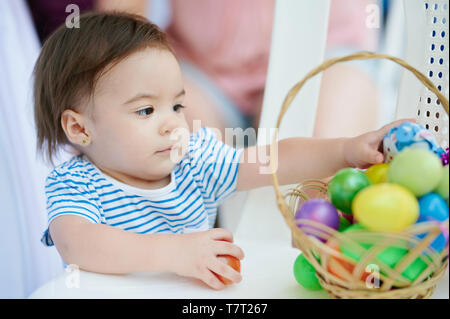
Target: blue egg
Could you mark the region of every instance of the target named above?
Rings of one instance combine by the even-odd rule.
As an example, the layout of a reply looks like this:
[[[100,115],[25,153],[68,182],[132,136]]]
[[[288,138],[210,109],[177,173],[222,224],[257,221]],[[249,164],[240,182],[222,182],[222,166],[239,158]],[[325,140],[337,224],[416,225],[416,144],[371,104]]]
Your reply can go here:
[[[434,135],[419,123],[404,122],[398,126],[391,129],[387,135],[383,139],[383,150],[385,157],[385,161],[389,164],[397,154],[407,148],[418,148],[432,151],[439,156],[445,152],[439,145]]]
[[[419,217],[417,223],[423,222],[436,221],[443,222],[449,218],[449,208],[446,202],[439,194],[433,193],[429,193],[419,198],[419,204],[420,210]],[[442,233],[432,242],[431,247],[438,252],[440,252],[446,247],[447,241],[443,233]],[[421,234],[417,236],[420,238],[424,238],[427,234]]]
[[[446,202],[443,197],[436,193],[429,193],[419,198],[419,206],[420,208],[419,219],[436,220],[443,222],[449,218],[449,208]]]

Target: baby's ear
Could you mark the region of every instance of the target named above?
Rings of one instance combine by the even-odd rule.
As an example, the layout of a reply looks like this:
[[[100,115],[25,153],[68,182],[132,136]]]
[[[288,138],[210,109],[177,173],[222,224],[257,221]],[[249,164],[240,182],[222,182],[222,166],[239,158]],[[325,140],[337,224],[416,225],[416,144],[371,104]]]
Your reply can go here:
[[[85,117],[81,114],[75,111],[70,109],[66,109],[61,116],[61,124],[64,131],[68,139],[71,143],[83,146],[87,146],[91,141],[91,137],[89,131],[86,126],[86,122]]]

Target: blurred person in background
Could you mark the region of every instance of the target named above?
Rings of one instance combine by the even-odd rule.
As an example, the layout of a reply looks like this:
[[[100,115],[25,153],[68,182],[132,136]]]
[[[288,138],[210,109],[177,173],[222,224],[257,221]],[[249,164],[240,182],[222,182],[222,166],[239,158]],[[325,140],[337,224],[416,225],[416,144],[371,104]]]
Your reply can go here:
[[[63,23],[67,17],[66,6],[72,3],[78,4],[81,13],[91,10],[121,10],[140,14],[148,17],[157,3],[165,2],[166,10],[170,11],[166,23],[166,30],[170,37],[177,53],[181,58],[180,62],[186,82],[186,93],[187,117],[191,130],[195,129],[192,121],[200,119],[201,125],[217,128],[223,133],[226,127],[257,128],[261,111],[268,66],[275,1],[271,0],[159,0],[62,0],[58,1],[28,0],[41,42],[59,25]],[[373,63],[368,62],[358,63],[337,64],[323,73],[314,134],[315,137],[354,136],[368,129],[373,129],[377,126],[378,112],[378,95],[374,77]],[[367,7],[372,4],[378,4],[377,0],[331,0],[326,58],[363,50],[373,51],[377,49],[379,29],[367,26]],[[250,141],[251,145],[257,141]]]

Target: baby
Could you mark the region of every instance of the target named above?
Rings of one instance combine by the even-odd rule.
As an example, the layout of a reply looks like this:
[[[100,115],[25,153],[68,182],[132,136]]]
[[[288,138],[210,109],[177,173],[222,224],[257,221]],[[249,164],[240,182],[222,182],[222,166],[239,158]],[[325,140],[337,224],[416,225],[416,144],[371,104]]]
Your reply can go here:
[[[259,174],[262,163],[245,161],[249,152],[268,154],[269,146],[256,146],[245,149],[236,149],[222,142],[210,128],[204,127],[191,134],[185,118],[183,101],[185,94],[182,75],[177,61],[164,33],[142,17],[121,13],[89,14],[80,17],[80,28],[60,27],[45,43],[35,67],[35,116],[39,149],[51,162],[60,147],[69,146],[80,153],[54,169],[46,179],[48,227],[41,240],[47,246],[54,245],[65,262],[89,271],[114,274],[137,272],[170,271],[180,275],[198,278],[215,290],[225,287],[217,275],[225,277],[236,283],[241,281],[241,275],[218,257],[227,254],[243,260],[244,253],[233,241],[233,235],[225,229],[213,228],[218,205],[234,192],[272,185],[271,174]],[[395,122],[380,129],[354,138],[321,139],[305,138],[289,138],[278,142],[278,175],[280,184],[293,184],[305,179],[329,177],[343,167],[365,168],[385,160],[378,150],[384,134],[401,122]]]

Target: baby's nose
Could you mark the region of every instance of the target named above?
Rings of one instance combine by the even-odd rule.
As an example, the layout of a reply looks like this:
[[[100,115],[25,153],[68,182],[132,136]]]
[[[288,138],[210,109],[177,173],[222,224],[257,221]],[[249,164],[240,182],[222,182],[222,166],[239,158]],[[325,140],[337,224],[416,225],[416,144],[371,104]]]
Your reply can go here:
[[[163,135],[172,133],[173,130],[179,126],[178,123],[178,122],[175,116],[167,116],[163,121],[160,126],[159,134]]]

